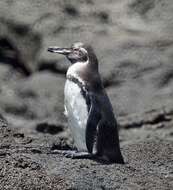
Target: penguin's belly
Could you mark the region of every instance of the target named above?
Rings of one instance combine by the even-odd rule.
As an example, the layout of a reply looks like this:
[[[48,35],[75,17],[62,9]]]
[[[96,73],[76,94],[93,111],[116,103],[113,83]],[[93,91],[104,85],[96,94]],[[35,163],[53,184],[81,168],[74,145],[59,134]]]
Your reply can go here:
[[[76,148],[80,151],[87,151],[85,137],[86,126],[88,117],[88,112],[86,102],[81,92],[81,88],[75,83],[67,79],[65,86],[64,95],[65,93],[65,107],[68,118],[68,124],[71,130],[71,131],[74,141]]]

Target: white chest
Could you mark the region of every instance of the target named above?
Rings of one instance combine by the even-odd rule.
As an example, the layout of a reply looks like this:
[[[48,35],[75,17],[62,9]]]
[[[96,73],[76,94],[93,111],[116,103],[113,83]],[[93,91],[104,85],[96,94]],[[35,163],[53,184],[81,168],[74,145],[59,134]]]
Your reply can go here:
[[[68,75],[66,76],[70,75],[76,78],[82,83],[84,82],[79,78],[78,73],[79,72],[83,70],[83,72],[86,68],[88,64],[88,61],[84,62],[78,62],[70,66],[68,70],[66,75]]]
[[[67,79],[65,86],[64,92],[65,98],[65,108],[67,113],[68,119],[68,124],[71,130],[72,135],[74,140],[75,145],[79,151],[87,151],[85,137],[85,133],[88,116],[88,112],[86,102],[82,94],[81,95],[81,90],[79,86],[75,83]]]

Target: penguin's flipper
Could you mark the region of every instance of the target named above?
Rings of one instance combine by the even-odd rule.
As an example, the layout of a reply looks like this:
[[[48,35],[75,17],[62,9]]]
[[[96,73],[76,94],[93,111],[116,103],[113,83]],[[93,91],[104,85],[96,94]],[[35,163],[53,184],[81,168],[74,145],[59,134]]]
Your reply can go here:
[[[101,117],[100,108],[99,110],[98,104],[96,100],[96,97],[92,94],[89,95],[91,105],[90,108],[87,122],[86,129],[86,135],[85,133],[86,139],[86,146],[88,150],[88,152],[92,154],[94,144],[97,130],[97,126]]]

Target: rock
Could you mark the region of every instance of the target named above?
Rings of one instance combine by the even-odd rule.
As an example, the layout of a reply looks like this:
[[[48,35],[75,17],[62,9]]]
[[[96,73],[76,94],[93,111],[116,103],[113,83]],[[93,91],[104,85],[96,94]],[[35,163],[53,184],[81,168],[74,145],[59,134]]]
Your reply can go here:
[[[42,123],[38,123],[36,127],[36,130],[39,132],[44,133],[48,133],[54,135],[52,134],[56,134],[59,133],[63,131],[64,127],[60,125],[47,123],[48,122],[44,122]]]
[[[54,154],[53,150],[57,149],[57,144],[52,147],[47,147],[47,142],[40,140],[46,138],[42,136],[37,143],[33,138],[33,142],[28,146],[22,144],[18,142],[13,141],[14,135],[6,136],[6,143],[0,141],[0,146],[1,150],[0,155],[0,183],[2,188],[8,187],[9,189],[16,184],[15,188],[27,188],[33,188],[52,189],[99,189],[104,187],[104,189],[115,188],[121,189],[122,183],[124,188],[134,187],[137,188],[143,188],[170,189],[172,185],[172,153],[173,141],[161,139],[152,139],[126,145],[122,146],[122,152],[124,156],[126,164],[124,165],[114,164],[106,165],[98,163],[96,161],[84,159],[68,159],[59,154]],[[11,129],[11,134],[16,132],[12,129]],[[0,138],[2,134],[2,131],[0,131]]]
[[[97,53],[100,64],[100,69],[105,87],[107,87],[116,112],[119,115],[143,112],[150,109],[150,105],[156,108],[162,106],[172,103],[171,94],[173,87],[172,72],[172,53],[173,43],[171,23],[172,13],[171,0],[164,1],[160,0],[156,1],[152,0],[148,0],[144,2],[140,0],[122,1],[111,2],[109,5],[102,1],[100,3],[89,1],[74,1],[70,3],[66,2],[37,3],[39,2],[31,3],[26,2],[19,6],[16,2],[11,7],[7,0],[1,3],[1,24],[4,32],[8,38],[8,43],[15,44],[16,49],[19,49],[21,58],[24,65],[34,66],[34,70],[48,70],[65,75],[68,61],[59,55],[53,55],[47,52],[47,47],[51,45],[68,46],[75,41],[81,41],[91,43]],[[24,10],[31,12],[32,9],[32,14],[25,14]],[[7,10],[11,14],[6,14]],[[114,11],[111,10],[114,6]]]
[[[41,35],[33,31],[31,27],[25,24],[23,24],[19,22],[8,19],[5,17],[1,17],[0,20],[1,31],[0,34],[0,59],[1,63],[8,64],[12,65],[14,68],[20,70],[23,74],[27,76],[31,74],[31,72],[35,71],[37,67],[36,62],[39,51],[41,47]]]
[[[27,67],[20,59],[20,54],[17,49],[16,50],[13,44],[12,46],[12,41],[11,43],[8,39],[4,38],[1,38],[0,41],[0,59],[2,63],[9,64],[11,65],[16,69],[20,70],[24,75],[28,76],[32,73],[31,72]]]
[[[69,64],[65,64],[66,62],[62,60],[63,61],[53,61],[43,60],[45,61],[40,61],[38,68],[39,71],[46,71],[44,70],[50,71],[57,74],[63,74],[65,75],[67,70],[69,66]]]
[[[19,97],[24,100],[25,104],[27,104],[28,113],[27,111],[27,113],[36,118],[43,119],[50,117],[56,117],[60,119],[61,120],[63,120],[64,116],[63,114],[64,110],[63,101],[64,103],[63,96],[65,78],[62,76],[58,75],[54,75],[49,72],[39,72],[41,73],[37,73],[24,81],[19,82],[16,87],[16,91]]]
[[[8,123],[6,119],[0,114],[0,127],[7,127],[8,125]]]

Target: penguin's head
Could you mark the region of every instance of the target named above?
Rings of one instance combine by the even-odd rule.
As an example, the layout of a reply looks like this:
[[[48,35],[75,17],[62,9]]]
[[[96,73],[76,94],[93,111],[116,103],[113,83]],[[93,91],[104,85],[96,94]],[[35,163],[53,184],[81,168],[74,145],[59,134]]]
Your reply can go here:
[[[84,44],[80,42],[75,42],[77,43],[71,44],[73,45],[69,48],[54,47],[49,47],[48,50],[49,52],[62,54],[66,56],[70,61],[73,64],[79,62],[87,62],[89,59],[87,48],[87,45],[86,48]]]

